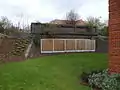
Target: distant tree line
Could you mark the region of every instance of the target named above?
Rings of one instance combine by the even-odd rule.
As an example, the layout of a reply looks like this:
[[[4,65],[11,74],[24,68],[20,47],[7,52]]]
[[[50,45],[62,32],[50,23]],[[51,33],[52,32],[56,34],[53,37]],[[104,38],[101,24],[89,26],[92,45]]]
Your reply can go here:
[[[98,33],[98,35],[108,36],[108,27],[106,22],[101,22],[100,18],[102,17],[96,17],[90,16],[86,18],[88,19],[85,21],[86,25],[87,26],[91,28],[96,27],[96,31],[97,30],[96,32]],[[79,14],[74,11],[75,10],[70,10],[66,15],[66,20],[70,22],[74,27],[74,32],[76,28],[76,24],[77,22],[80,18]],[[93,29],[89,29],[89,32],[93,32],[91,30]],[[67,22],[66,23],[67,25]]]
[[[89,27],[96,27],[97,32],[96,30],[96,32],[100,35],[104,36],[108,36],[108,26],[106,22],[105,20],[105,22],[101,22],[100,17],[96,18],[98,17],[94,17],[90,16],[91,17],[88,17],[86,21],[86,25]]]
[[[29,26],[29,25],[24,27],[22,30],[19,24],[19,23],[18,21],[18,25],[14,25],[7,17],[3,16],[1,16],[0,21],[0,33],[7,35],[11,35],[15,33],[15,34],[19,34],[20,33],[28,30]]]

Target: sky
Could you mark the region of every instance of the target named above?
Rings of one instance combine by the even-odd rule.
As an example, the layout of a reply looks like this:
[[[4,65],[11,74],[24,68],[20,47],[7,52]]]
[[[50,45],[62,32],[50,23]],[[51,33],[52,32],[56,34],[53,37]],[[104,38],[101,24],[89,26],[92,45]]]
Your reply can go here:
[[[102,20],[107,20],[108,18],[108,0],[0,0],[0,16],[6,16],[14,23],[18,23],[18,21],[19,21],[24,24],[26,24],[37,21],[44,22],[48,22],[55,19],[65,19],[66,13],[73,9],[79,14],[80,18],[80,19],[84,19],[89,16],[100,17],[101,15],[102,19],[101,17]]]

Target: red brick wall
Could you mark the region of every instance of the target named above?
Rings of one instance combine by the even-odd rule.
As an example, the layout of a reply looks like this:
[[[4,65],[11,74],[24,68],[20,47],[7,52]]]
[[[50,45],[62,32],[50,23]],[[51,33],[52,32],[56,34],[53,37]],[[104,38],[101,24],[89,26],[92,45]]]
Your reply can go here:
[[[113,72],[120,73],[120,6],[119,2],[120,4],[120,0],[109,0],[109,68],[110,72]]]

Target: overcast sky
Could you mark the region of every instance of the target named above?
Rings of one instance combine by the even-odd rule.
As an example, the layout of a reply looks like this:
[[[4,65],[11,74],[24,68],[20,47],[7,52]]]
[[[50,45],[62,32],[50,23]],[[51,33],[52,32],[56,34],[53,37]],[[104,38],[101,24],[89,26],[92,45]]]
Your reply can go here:
[[[25,23],[30,22],[28,23],[33,22],[36,20],[42,22],[48,22],[54,19],[65,19],[66,12],[71,11],[69,10],[73,9],[80,15],[82,19],[84,19],[89,16],[93,16],[97,17],[101,16],[102,18],[102,20],[104,20],[108,19],[108,0],[0,0],[0,16],[6,16],[15,23],[21,20],[23,23],[22,18],[23,18]]]

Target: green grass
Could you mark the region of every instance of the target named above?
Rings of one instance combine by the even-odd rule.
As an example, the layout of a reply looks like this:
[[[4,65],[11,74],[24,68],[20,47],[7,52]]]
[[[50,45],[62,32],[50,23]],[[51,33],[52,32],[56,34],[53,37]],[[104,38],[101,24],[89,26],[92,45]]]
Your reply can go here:
[[[17,62],[0,65],[0,90],[91,90],[88,87],[80,85],[80,81],[79,77],[83,70],[84,71],[89,71],[98,69],[102,69],[107,68],[107,54],[88,53],[80,53],[78,54],[61,55],[49,56],[43,57],[31,60],[27,60],[22,62]]]

